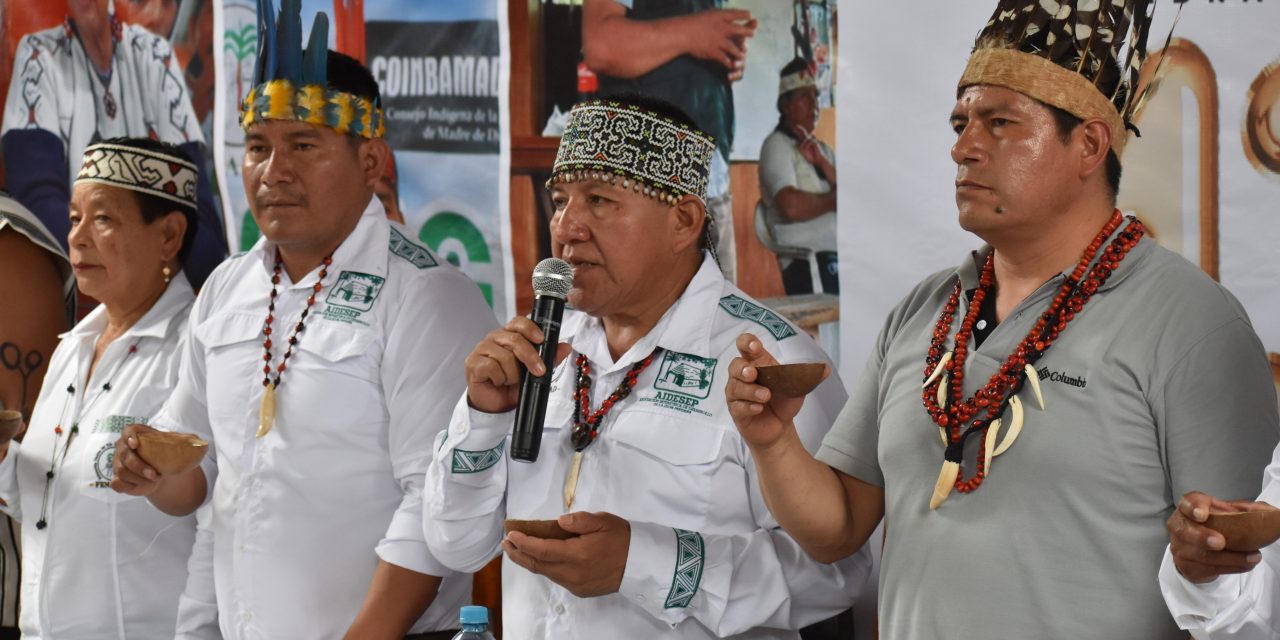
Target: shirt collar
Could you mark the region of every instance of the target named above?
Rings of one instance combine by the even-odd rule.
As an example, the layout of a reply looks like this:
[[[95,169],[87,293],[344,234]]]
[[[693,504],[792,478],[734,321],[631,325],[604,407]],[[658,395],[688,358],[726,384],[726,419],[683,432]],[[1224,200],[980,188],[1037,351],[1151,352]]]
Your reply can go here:
[[[703,262],[678,299],[664,314],[652,329],[615,362],[609,352],[602,322],[598,318],[582,313],[574,313],[564,322],[561,339],[571,345],[575,352],[585,355],[597,365],[611,363],[602,373],[606,373],[635,364],[658,348],[711,358],[711,324],[726,283],[718,264],[705,252]]]
[[[195,296],[191,286],[183,271],[179,271],[172,279],[161,296],[145,314],[117,339],[138,338],[164,338],[171,330],[178,330],[170,325],[173,318],[194,301]],[[62,334],[59,338],[71,338],[77,340],[100,335],[105,328],[107,322],[105,305],[100,304],[70,330]]]
[[[330,272],[336,269],[353,270],[385,277],[387,268],[388,234],[385,210],[377,197],[372,196],[355,227],[334,252]],[[262,236],[248,253],[261,263],[268,281],[273,273],[277,244]],[[318,279],[318,267],[287,288],[311,287]]]
[[[1150,237],[1144,236],[1140,242],[1132,248],[1104,284],[1097,290],[1104,291],[1114,288],[1131,274],[1150,252],[1154,244]],[[963,290],[967,291],[977,288],[980,276],[980,270],[992,248],[988,243],[973,252],[962,262],[955,272],[960,279]],[[1096,263],[1106,246],[1131,223],[1126,219],[1102,244],[1090,268]],[[1075,270],[1074,262],[1070,267],[1057,274],[1046,283],[1057,287]]]

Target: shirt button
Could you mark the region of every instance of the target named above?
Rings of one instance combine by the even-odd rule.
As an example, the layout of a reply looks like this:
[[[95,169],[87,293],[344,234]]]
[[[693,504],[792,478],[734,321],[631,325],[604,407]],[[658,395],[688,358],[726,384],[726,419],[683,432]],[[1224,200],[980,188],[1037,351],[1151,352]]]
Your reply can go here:
[[[557,604],[554,608],[555,612],[558,614],[564,614],[565,610],[563,604]]]
[[[646,601],[646,598],[644,594],[639,594],[635,597],[637,601],[642,603]]]

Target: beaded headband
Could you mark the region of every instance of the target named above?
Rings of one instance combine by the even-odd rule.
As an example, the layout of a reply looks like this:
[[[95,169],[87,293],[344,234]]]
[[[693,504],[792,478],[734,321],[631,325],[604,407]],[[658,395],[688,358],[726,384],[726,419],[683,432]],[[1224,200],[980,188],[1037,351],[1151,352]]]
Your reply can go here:
[[[803,88],[812,87],[816,88],[816,81],[812,73],[808,69],[804,69],[780,77],[778,92],[780,96],[794,90]]]
[[[116,144],[101,143],[87,147],[84,154],[82,167],[75,181],[102,184],[155,196],[192,208],[197,208],[197,171],[195,165],[180,156]]]
[[[1066,111],[1083,120],[1100,119],[1107,123],[1112,133],[1112,149],[1119,157],[1126,143],[1134,114],[1142,107],[1150,88],[1139,91],[1139,74],[1147,56],[1147,38],[1151,25],[1155,0],[1000,0],[995,12],[978,37],[975,48],[958,85],[958,92],[971,85],[985,84],[1005,87]],[[1119,81],[1109,96],[1100,86],[1108,76],[1114,78],[1118,73]]]
[[[588,179],[606,180],[673,205],[684,195],[692,195],[705,202],[714,144],[710,136],[639,107],[609,100],[596,100],[577,104],[571,109],[547,186],[557,183]]]
[[[301,0],[283,0],[277,24],[273,0],[258,0],[258,59],[255,67],[254,84],[241,105],[241,127],[247,130],[251,125],[267,120],[292,120],[330,127],[341,134],[350,134],[372,139],[382,137],[385,132],[385,119],[380,105],[363,97],[327,87],[328,35],[328,19],[325,13],[317,13],[306,48],[302,48],[301,25]]]

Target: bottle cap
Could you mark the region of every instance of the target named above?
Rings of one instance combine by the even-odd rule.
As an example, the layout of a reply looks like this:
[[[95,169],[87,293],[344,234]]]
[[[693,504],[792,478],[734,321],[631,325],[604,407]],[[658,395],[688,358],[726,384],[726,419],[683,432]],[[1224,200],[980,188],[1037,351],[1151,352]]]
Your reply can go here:
[[[461,624],[488,624],[488,612],[486,607],[482,606],[463,606],[460,611],[459,619]]]

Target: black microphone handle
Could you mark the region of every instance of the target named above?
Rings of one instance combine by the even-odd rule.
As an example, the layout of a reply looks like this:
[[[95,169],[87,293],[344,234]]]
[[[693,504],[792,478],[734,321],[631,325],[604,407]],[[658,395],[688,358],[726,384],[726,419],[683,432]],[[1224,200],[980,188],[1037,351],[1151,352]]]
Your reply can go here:
[[[537,349],[545,367],[545,375],[535,376],[522,366],[522,378],[511,445],[511,457],[516,460],[534,462],[539,454],[555,356],[557,351],[560,328],[565,301],[551,296],[538,296],[535,300],[531,318],[544,333],[544,339]]]

